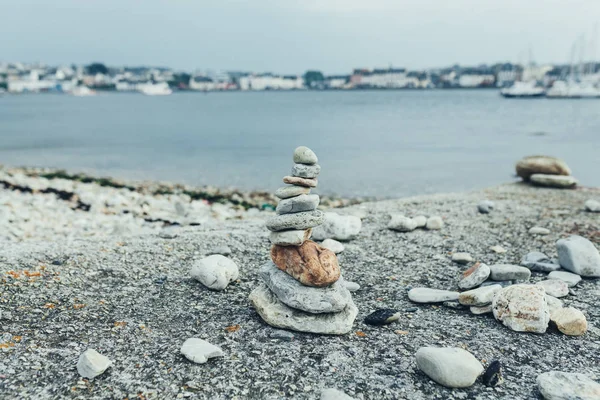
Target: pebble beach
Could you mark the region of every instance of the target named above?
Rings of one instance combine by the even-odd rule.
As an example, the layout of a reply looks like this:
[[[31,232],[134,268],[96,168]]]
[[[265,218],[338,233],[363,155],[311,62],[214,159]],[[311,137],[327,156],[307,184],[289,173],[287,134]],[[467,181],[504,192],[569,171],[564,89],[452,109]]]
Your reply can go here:
[[[600,188],[575,186],[573,178],[546,178],[565,189],[510,183],[481,190],[378,201],[321,197],[317,213],[323,213],[324,226],[316,228],[312,238],[336,255],[346,286],[359,313],[344,334],[326,335],[275,328],[263,320],[248,298],[263,279],[260,268],[271,262],[269,222],[278,215],[275,195],[153,183],[135,184],[103,179],[79,178],[58,171],[0,168],[0,398],[179,399],[479,399],[594,398],[600,395],[600,280],[592,276],[558,275],[560,284],[548,283],[549,273],[566,273],[558,242],[576,235],[600,249],[600,213],[592,210],[600,199]],[[538,333],[517,331],[520,323],[496,312],[518,283],[534,286],[549,315],[536,320]],[[211,255],[221,255],[236,266],[222,287],[209,289],[190,270]],[[561,322],[572,308],[587,322],[583,333],[570,335]],[[360,219],[360,230],[348,237],[335,229],[344,218]],[[559,297],[561,313],[551,316],[547,294]],[[556,382],[565,382],[566,397],[557,397]],[[436,374],[449,366],[460,373]],[[433,294],[447,296],[441,301],[431,301]]]

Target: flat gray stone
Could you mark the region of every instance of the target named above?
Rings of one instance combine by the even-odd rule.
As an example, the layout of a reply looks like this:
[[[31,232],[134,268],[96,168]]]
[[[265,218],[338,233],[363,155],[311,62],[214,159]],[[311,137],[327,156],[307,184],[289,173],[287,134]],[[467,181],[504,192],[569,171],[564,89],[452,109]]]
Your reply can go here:
[[[308,229],[306,230],[290,230],[275,232],[270,232],[270,240],[272,244],[284,246],[301,246],[304,242],[310,238],[312,230]]]
[[[249,298],[260,316],[266,323],[274,327],[304,332],[308,332],[320,334],[330,334],[340,335],[345,334],[351,331],[355,319],[358,313],[358,310],[352,300],[343,311],[336,313],[314,314],[294,309],[289,307],[279,300],[275,294],[269,290],[265,284],[261,284],[251,292]]]
[[[578,180],[571,176],[553,175],[539,174],[535,174],[530,176],[530,181],[534,184],[540,186],[557,188],[564,189],[576,187]]]
[[[577,285],[581,280],[581,276],[578,275],[570,272],[562,271],[553,271],[548,275],[548,279],[556,279],[561,280],[566,283],[567,283],[568,287],[573,287]]]
[[[462,275],[462,279],[460,280],[458,285],[460,289],[465,290],[474,288],[480,285],[485,282],[488,278],[491,272],[489,266],[483,263],[479,263],[466,270]]]
[[[309,187],[298,186],[292,185],[281,187],[275,191],[275,196],[281,199],[285,199],[297,196],[304,194],[309,194],[311,190]]]
[[[324,219],[324,215],[321,211],[315,210],[316,211],[303,212],[291,214],[276,215],[269,218],[266,223],[266,227],[271,231],[296,230],[303,230],[315,227],[323,223]],[[313,237],[315,233],[313,229]]]
[[[591,200],[587,200],[584,205],[586,210],[592,212],[600,212],[600,201],[595,201],[597,200],[589,199]]]
[[[484,200],[479,203],[477,207],[479,212],[483,214],[487,214],[491,212],[491,210],[493,210],[495,206],[494,202],[489,200]]]
[[[533,226],[535,227],[530,228],[528,232],[531,234],[540,235],[547,235],[551,233],[551,232],[549,229],[537,226]]]
[[[560,264],[564,269],[584,277],[600,277],[600,255],[594,244],[587,239],[577,235],[573,235],[565,239],[558,240],[556,244]]]
[[[81,354],[78,360],[77,366],[77,370],[80,375],[85,378],[91,379],[105,372],[112,364],[111,360],[97,352],[96,350],[92,349],[88,349]]]
[[[499,285],[503,287],[507,287],[512,285],[516,282],[512,281],[498,281],[488,280],[484,282],[479,286],[484,287],[494,285]]]
[[[345,248],[343,244],[340,242],[336,240],[332,239],[326,239],[321,243],[321,247],[328,249],[332,251],[336,254],[343,252]]]
[[[179,351],[189,360],[195,363],[202,364],[207,362],[211,358],[223,356],[223,351],[218,347],[202,339],[196,338],[190,338],[185,341]]]
[[[519,284],[504,288],[495,295],[492,303],[494,317],[499,321],[512,330],[519,332],[544,333],[547,329],[550,318],[550,314],[546,299],[546,294],[544,288],[538,285],[523,284]]]
[[[535,251],[537,252],[531,252],[527,254],[523,257],[521,261],[521,265],[533,271],[542,272],[547,272],[556,271],[560,269],[560,265],[556,259],[551,259],[543,253]]]
[[[474,261],[470,254],[462,252],[458,252],[451,255],[453,256],[451,257],[452,261],[461,264],[467,264]]]
[[[303,194],[295,197],[290,198],[281,200],[278,204],[276,208],[277,214],[288,214],[315,210],[319,204],[320,199],[318,195],[314,194],[310,195]]]
[[[389,229],[401,232],[407,232],[415,230],[417,227],[417,222],[412,219],[400,214],[393,214],[387,226]]]
[[[334,239],[340,241],[347,241],[356,238],[361,230],[362,224],[361,220],[359,217],[348,215],[341,215],[331,212],[326,212],[324,215],[324,219],[321,225],[316,227],[313,231],[313,238],[317,240]]]
[[[470,308],[470,312],[475,315],[480,315],[490,313],[492,313],[493,309],[492,303],[484,306],[471,306]]]
[[[484,370],[482,364],[470,353],[464,349],[452,347],[445,348],[427,347],[421,347],[416,354],[416,362],[419,369],[433,380],[441,385],[451,388],[463,388],[472,386]]]
[[[460,293],[458,300],[462,305],[477,306],[484,306],[492,303],[495,294],[503,288],[499,285],[492,285],[490,286],[482,287],[474,289]]]
[[[328,287],[321,288],[305,286],[285,272],[280,270],[273,262],[269,261],[262,266],[260,270],[260,276],[272,292],[276,295],[278,299],[289,307],[316,314],[338,312],[346,308],[351,301],[351,294],[345,286],[343,279],[340,279]]]
[[[293,157],[293,161],[296,163],[311,165],[318,163],[318,158],[314,152],[309,148],[305,146],[299,146],[294,150]]]
[[[596,400],[600,399],[600,383],[596,382],[585,375],[580,373],[569,373],[557,371],[551,371],[538,375],[536,381],[540,392],[544,399],[549,400]]]
[[[507,264],[495,264],[490,266],[490,279],[497,281],[503,281],[512,280],[525,281],[529,280],[531,275],[531,271],[527,268],[515,265]]]
[[[559,280],[554,279],[551,279],[538,282],[535,284],[544,287],[546,294],[557,298],[566,297],[569,293],[569,288],[566,282]]]
[[[320,172],[321,168],[318,164],[312,165],[308,165],[297,163],[292,168],[291,175],[294,176],[304,178],[317,178]]]
[[[408,296],[411,301],[418,303],[438,303],[446,301],[453,301],[458,300],[459,296],[459,292],[443,290],[427,288],[419,287],[421,288],[413,288],[408,292]]]

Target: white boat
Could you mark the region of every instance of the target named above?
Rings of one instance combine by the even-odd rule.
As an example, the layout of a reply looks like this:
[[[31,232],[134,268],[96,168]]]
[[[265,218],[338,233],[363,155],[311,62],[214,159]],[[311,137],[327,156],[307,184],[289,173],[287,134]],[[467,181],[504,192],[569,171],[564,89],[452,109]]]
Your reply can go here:
[[[139,86],[138,90],[142,93],[146,95],[153,96],[164,95],[168,95],[172,94],[172,90],[169,87],[167,83],[161,82],[163,83],[158,83],[154,84],[150,83]]]
[[[548,90],[546,96],[549,98],[568,98],[572,99],[583,98],[600,98],[600,89],[589,83],[580,83],[571,80],[567,81],[560,80],[554,82],[553,86]]]
[[[73,88],[70,92],[71,95],[81,97],[92,96],[96,95],[96,91],[93,90],[86,86],[82,85],[81,86],[77,86]]]
[[[511,87],[502,89],[500,92],[502,96],[509,98],[531,98],[540,97],[544,96],[545,92],[544,88],[537,85],[537,81],[516,81]]]

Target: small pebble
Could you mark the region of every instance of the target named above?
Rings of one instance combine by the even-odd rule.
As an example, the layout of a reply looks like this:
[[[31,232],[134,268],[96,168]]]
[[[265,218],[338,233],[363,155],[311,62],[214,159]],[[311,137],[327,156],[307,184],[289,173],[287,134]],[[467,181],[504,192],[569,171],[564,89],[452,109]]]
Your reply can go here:
[[[180,351],[187,359],[195,363],[202,364],[207,362],[211,358],[216,357],[220,357],[224,355],[222,350],[218,347],[213,345],[206,341],[198,338],[190,338],[185,341],[182,346]]]
[[[536,226],[531,228],[530,227],[529,232],[530,234],[543,235],[547,235],[551,233],[552,232],[548,229],[542,227],[538,227]]]
[[[479,315],[483,314],[492,313],[493,309],[492,303],[488,305],[482,306],[472,306],[470,307],[470,311],[472,314]]]
[[[391,309],[379,309],[369,315],[365,318],[364,322],[369,325],[376,325],[376,326],[388,324],[398,320],[400,318],[400,314],[397,310]]]
[[[293,155],[293,159],[294,163],[299,163],[309,165],[313,165],[318,162],[318,158],[314,152],[309,148],[305,146],[298,146],[294,151]]]
[[[479,203],[477,207],[479,212],[483,214],[487,214],[491,212],[490,211],[494,209],[494,202],[489,200],[484,200]]]
[[[354,292],[359,290],[360,289],[360,285],[358,283],[349,281],[345,281],[345,286],[350,292]]]
[[[585,202],[585,208],[587,211],[594,212],[600,212],[600,201],[595,201],[597,200],[590,199]]]
[[[559,331],[566,335],[573,336],[580,336],[585,334],[587,330],[587,320],[584,314],[579,310],[572,307],[568,307],[564,308],[558,308],[553,310],[550,314],[550,320],[556,324]]]
[[[427,222],[427,217],[423,216],[424,215],[420,215],[415,217],[414,216],[413,221],[417,224],[417,228],[423,228],[426,226]]]
[[[417,228],[417,224],[414,220],[403,215],[392,215],[390,220],[387,226],[389,229],[401,232],[407,232],[415,230]]]
[[[470,254],[462,252],[457,252],[459,253],[454,253],[452,256],[452,261],[461,264],[467,264],[474,261]]]
[[[492,361],[482,376],[482,381],[486,386],[491,387],[495,387],[503,382],[502,371],[502,367],[500,361],[494,360],[496,361]]]
[[[527,268],[515,265],[507,264],[495,264],[490,266],[490,280],[501,281],[512,280],[525,281],[529,280],[531,275],[531,271]]]
[[[289,341],[292,341],[295,337],[293,333],[285,330],[276,329],[271,332],[270,335],[271,338]]]
[[[451,301],[458,300],[459,293],[458,292],[443,290],[427,288],[413,288],[408,292],[408,296],[411,301],[418,303],[440,303],[446,301]]]
[[[344,245],[340,242],[336,240],[332,239],[326,239],[321,243],[321,247],[328,249],[337,254],[341,253],[345,249]]]
[[[111,366],[112,362],[107,357],[102,355],[93,349],[88,349],[81,354],[78,360],[77,366],[77,370],[80,375],[85,378],[91,379],[105,372],[107,368]]]
[[[426,225],[426,229],[431,230],[441,230],[444,225],[444,223],[441,217],[437,216],[433,216],[428,218]]]
[[[490,273],[490,268],[485,264],[481,263],[477,263],[464,272],[461,279],[458,284],[459,288],[465,290],[474,288],[480,285],[489,277]]]
[[[483,306],[487,305],[491,303],[493,299],[495,294],[503,288],[499,285],[492,285],[474,289],[460,293],[458,301],[459,300],[460,304],[472,306]]]
[[[494,246],[490,247],[491,248],[489,249],[498,254],[503,254],[507,252],[508,251],[501,246],[497,245]]]
[[[451,388],[463,388],[472,386],[483,371],[483,367],[479,361],[470,353],[464,349],[453,347],[446,348],[426,347],[421,347],[416,354],[416,361],[418,368],[436,382],[444,386]]]
[[[207,255],[211,255],[218,254],[225,256],[231,255],[232,253],[232,251],[230,247],[226,245],[221,245],[223,246],[218,246],[213,249],[207,253]]]

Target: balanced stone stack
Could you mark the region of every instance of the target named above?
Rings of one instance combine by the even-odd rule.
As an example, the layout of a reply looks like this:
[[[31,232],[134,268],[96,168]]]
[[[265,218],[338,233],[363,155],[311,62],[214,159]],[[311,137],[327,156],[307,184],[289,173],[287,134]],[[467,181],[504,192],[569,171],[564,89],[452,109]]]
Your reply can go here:
[[[266,226],[270,230],[271,250],[271,261],[261,267],[260,276],[264,282],[250,294],[250,299],[259,314],[267,324],[280,328],[323,334],[344,334],[350,331],[358,311],[342,278],[340,268],[335,253],[310,240],[313,228],[323,223],[324,217],[322,212],[318,210],[319,196],[309,191],[316,186],[320,168],[317,157],[313,151],[306,147],[302,146],[296,149],[293,156],[294,164],[291,175],[283,178],[284,183],[290,184],[277,190],[275,194],[280,200],[276,210],[276,214],[267,221]]]

